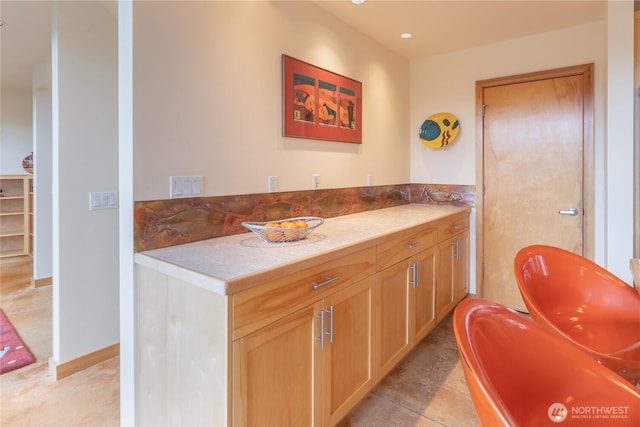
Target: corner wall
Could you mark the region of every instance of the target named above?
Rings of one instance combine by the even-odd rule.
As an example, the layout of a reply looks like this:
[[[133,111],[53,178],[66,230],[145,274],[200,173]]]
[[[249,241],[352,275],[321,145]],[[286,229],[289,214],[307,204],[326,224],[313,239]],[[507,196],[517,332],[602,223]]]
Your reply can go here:
[[[54,34],[52,55],[53,235],[53,346],[52,366],[59,365],[119,342],[118,210],[89,211],[89,192],[94,191],[118,191],[117,22],[99,2],[78,2],[57,2],[54,7]]]

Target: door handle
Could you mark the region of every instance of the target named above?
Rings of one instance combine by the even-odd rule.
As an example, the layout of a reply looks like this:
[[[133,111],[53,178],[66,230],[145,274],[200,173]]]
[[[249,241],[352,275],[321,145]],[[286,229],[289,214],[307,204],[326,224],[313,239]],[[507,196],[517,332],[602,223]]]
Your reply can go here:
[[[577,208],[573,208],[573,207],[566,210],[562,210],[558,211],[559,214],[564,215],[577,216],[579,212]]]

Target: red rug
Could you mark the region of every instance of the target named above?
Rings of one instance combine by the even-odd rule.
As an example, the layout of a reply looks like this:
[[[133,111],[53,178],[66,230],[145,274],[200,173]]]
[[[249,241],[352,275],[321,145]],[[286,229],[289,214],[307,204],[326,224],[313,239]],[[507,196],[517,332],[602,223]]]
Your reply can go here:
[[[29,349],[24,343],[15,329],[2,310],[0,310],[0,375],[28,365],[35,361],[35,357]]]

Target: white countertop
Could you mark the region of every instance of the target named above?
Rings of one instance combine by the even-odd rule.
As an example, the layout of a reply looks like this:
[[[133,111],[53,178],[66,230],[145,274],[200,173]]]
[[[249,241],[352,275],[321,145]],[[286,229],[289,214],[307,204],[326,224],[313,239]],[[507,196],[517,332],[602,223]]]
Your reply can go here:
[[[136,253],[134,258],[136,263],[223,295],[228,294],[228,285],[230,281],[278,268],[329,252],[339,250],[450,215],[470,210],[468,208],[444,205],[411,204],[325,219],[324,223],[304,240],[298,242],[282,243],[265,243],[253,233],[244,233]]]

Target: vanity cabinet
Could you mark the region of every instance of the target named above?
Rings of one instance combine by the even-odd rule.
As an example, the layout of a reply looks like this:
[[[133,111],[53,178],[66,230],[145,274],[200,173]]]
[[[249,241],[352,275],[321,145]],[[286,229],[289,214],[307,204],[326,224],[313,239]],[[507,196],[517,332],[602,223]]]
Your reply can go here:
[[[410,351],[411,347],[409,332],[410,327],[409,302],[410,289],[408,281],[408,272],[409,264],[408,260],[403,260],[377,274],[376,299],[377,303],[376,318],[376,383],[380,380]]]
[[[402,236],[378,245],[377,304],[376,318],[377,360],[377,382],[381,379],[392,369],[435,324],[434,309],[435,257],[435,248],[437,241],[437,228],[432,225],[424,225]]]
[[[440,224],[438,232],[442,239],[438,244],[438,268],[435,305],[436,313],[436,318],[438,322],[448,314],[462,298],[467,295],[469,287],[469,229],[468,216],[458,216]]]
[[[375,249],[369,248],[333,261],[239,293],[234,298],[234,318],[238,319],[234,326],[233,359],[233,425],[334,425],[370,390],[373,378],[371,345]],[[289,314],[290,306],[305,305],[301,309]],[[280,318],[272,323],[271,318]]]
[[[286,246],[261,249],[242,245],[242,235],[186,246],[177,253],[171,248],[136,256],[139,313],[138,328],[137,418],[139,425],[168,424],[231,425],[235,426],[276,425],[334,426],[338,423],[438,322],[468,291],[468,209],[407,206],[340,219],[325,224],[324,233],[342,243],[335,248],[324,246],[290,246],[294,262],[280,262],[251,274],[237,274],[223,283],[220,278],[228,267],[221,262],[216,274],[197,271],[217,259],[241,259],[247,265],[269,261],[276,254],[284,254]],[[363,228],[363,236],[344,244],[346,230],[356,234],[362,217],[389,233],[372,234]],[[192,255],[195,264],[177,268],[177,256],[183,261]],[[397,226],[399,220],[413,222],[410,227]]]
[[[436,248],[437,247],[433,246],[410,258],[409,274],[410,294],[410,303],[411,323],[410,327],[411,345],[413,347],[419,342],[436,326],[435,303],[435,299],[437,263]]]
[[[285,317],[271,325],[233,342],[233,426],[280,425],[320,426],[322,417],[322,348],[316,341],[320,330],[318,319],[323,311],[322,301],[318,301]]]

